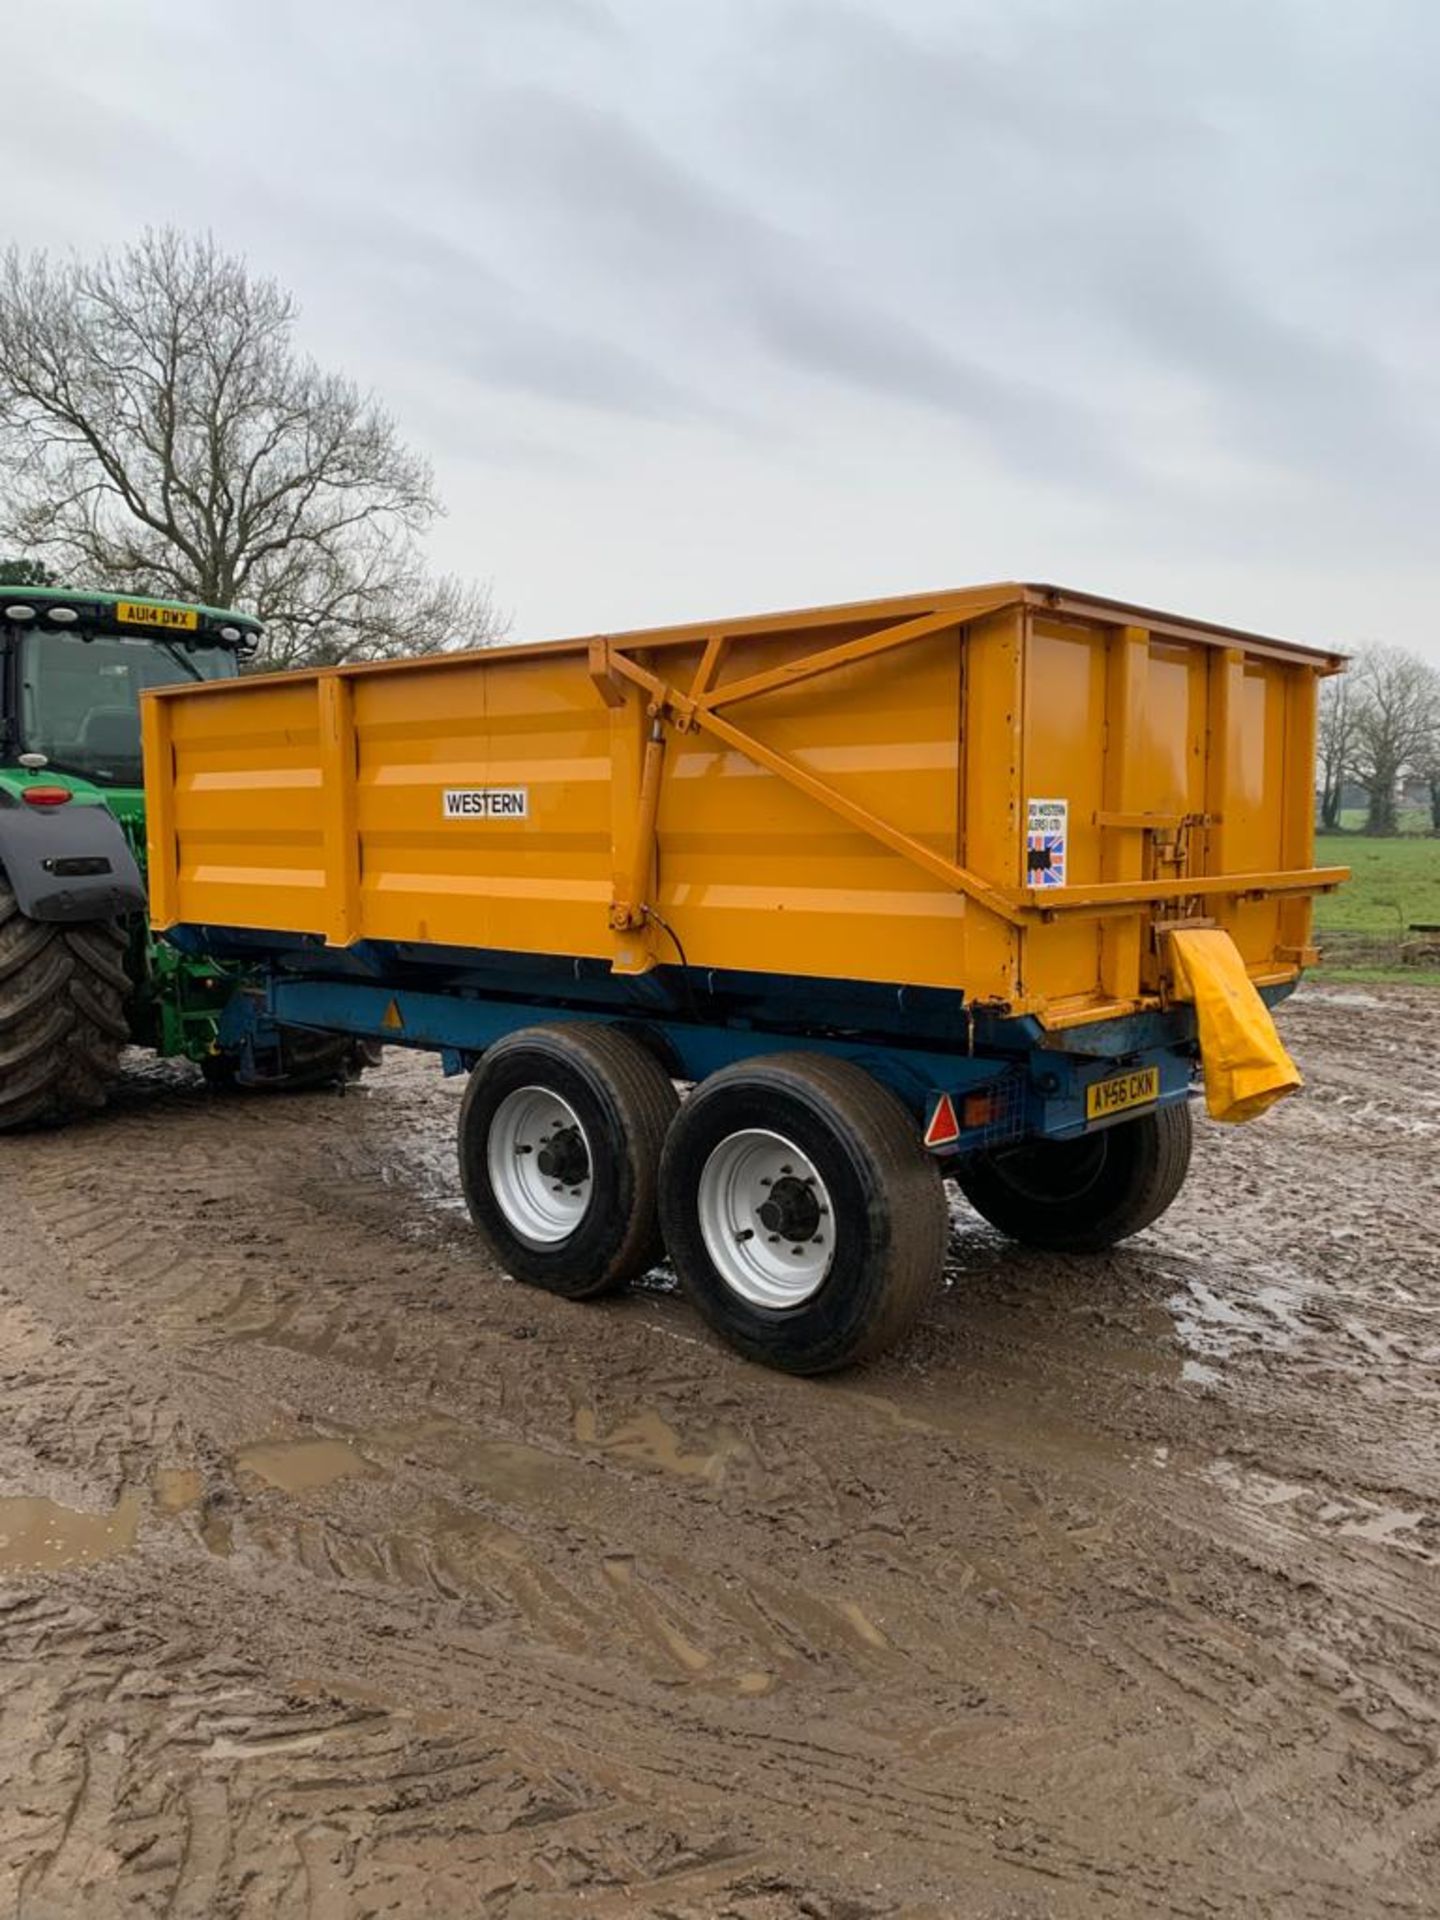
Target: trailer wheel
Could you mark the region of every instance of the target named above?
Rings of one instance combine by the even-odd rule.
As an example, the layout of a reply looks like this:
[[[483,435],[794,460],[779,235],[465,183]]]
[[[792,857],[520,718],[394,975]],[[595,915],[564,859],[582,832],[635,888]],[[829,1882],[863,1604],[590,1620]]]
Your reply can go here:
[[[1152,1224],[1172,1204],[1184,1183],[1191,1157],[1193,1132],[1189,1105],[1181,1101],[1071,1141],[1041,1141],[965,1159],[956,1171],[959,1185],[974,1209],[1009,1238],[1050,1252],[1100,1252]]]
[[[517,1279],[572,1299],[590,1298],[616,1289],[661,1259],[656,1199],[662,1144],[678,1104],[674,1086],[654,1056],[633,1036],[605,1026],[577,1022],[532,1028],[508,1036],[488,1050],[471,1075],[460,1113],[459,1146],[462,1180],[470,1214],[505,1269]]]
[[[685,1291],[714,1330],[747,1357],[795,1374],[819,1374],[874,1356],[904,1334],[937,1284],[948,1239],[948,1213],[939,1169],[923,1149],[915,1122],[892,1094],[856,1065],[821,1054],[793,1053],[725,1068],[703,1083],[684,1104],[667,1140],[661,1175],[661,1213],[669,1252]]]
[[[4,877],[0,873],[0,1133],[28,1127],[59,1126],[101,1108],[118,1073],[120,1051],[130,1037],[124,1008],[131,985],[125,969],[126,931],[117,920],[66,925],[34,921],[22,911]]]

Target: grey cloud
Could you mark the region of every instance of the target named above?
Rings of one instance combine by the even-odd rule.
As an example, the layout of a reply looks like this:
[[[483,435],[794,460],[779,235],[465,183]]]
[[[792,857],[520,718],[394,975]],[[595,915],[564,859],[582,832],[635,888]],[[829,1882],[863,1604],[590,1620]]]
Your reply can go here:
[[[301,196],[286,210],[291,230],[306,232],[311,253],[327,260],[335,272],[369,287],[387,337],[395,351],[429,359],[449,372],[539,398],[648,419],[716,419],[719,413],[703,392],[668,376],[657,363],[585,325],[581,314],[564,321],[540,309],[530,293],[470,248],[382,208],[370,206],[361,217],[352,209]],[[403,287],[403,304],[384,304],[385,292]]]
[[[16,189],[6,239],[92,249],[159,219],[206,227],[297,289],[313,351],[394,395],[455,486],[453,529],[474,509],[514,578],[499,585],[539,627],[594,624],[588,603],[560,608],[548,529],[562,520],[575,551],[563,577],[612,591],[608,620],[746,600],[839,596],[956,572],[1074,571],[1137,598],[1166,599],[1164,580],[1216,585],[1213,611],[1264,626],[1297,595],[1329,638],[1343,597],[1403,637],[1428,634],[1439,416],[1440,245],[1433,206],[1440,128],[1433,104],[1440,12],[1429,0],[1211,0],[1204,7],[1104,0],[414,0],[402,11],[379,0],[220,0],[177,12],[168,0],[26,0],[6,27],[11,98],[0,151]]]
[[[994,451],[1010,466],[1032,473],[1045,463],[1109,472],[1122,464],[1098,420],[1072,399],[946,350],[913,322],[854,289],[863,276],[841,274],[797,235],[742,204],[675,160],[618,114],[601,114],[539,91],[495,101],[485,116],[487,150],[505,158],[508,189],[543,209],[577,252],[635,274],[684,309],[707,306],[713,321],[723,315],[784,364],[879,397],[944,409],[992,436]]]
[[[1017,7],[989,16],[1010,31],[959,35],[937,12],[927,35],[892,11],[805,3],[766,13],[770,74],[806,62],[808,117],[787,113],[788,91],[774,80],[740,111],[746,128],[823,192],[850,194],[858,249],[875,244],[867,213],[882,227],[919,192],[928,209],[932,307],[975,273],[1009,290],[1018,314],[1048,306],[1058,339],[1101,344],[1115,376],[1161,374],[1196,392],[1219,440],[1266,468],[1287,467],[1298,486],[1353,488],[1355,469],[1389,460],[1412,479],[1434,464],[1436,414],[1372,336],[1346,332],[1324,300],[1284,279],[1285,229],[1267,250],[1265,199],[1286,187],[1290,152],[1270,135],[1276,75],[1299,73],[1320,95],[1318,12],[1222,3],[1156,32],[1149,0],[1100,0],[1081,11]],[[1320,117],[1321,150],[1371,151],[1392,109],[1360,93],[1350,104],[1376,128]],[[899,366],[940,405],[957,373],[914,349]],[[1317,238],[1337,224],[1335,181],[1317,169],[1304,209]],[[1430,182],[1440,161],[1440,132],[1401,88],[1392,110],[1431,148]],[[1386,277],[1414,280],[1399,233],[1386,250]],[[1365,205],[1365,231],[1396,218],[1395,198]],[[1027,409],[1005,406],[1002,386],[993,393],[999,419],[1017,424]],[[1250,59],[1237,72],[1229,33],[1245,42]],[[1434,214],[1419,253],[1434,265]],[[1402,207],[1414,188],[1406,170],[1395,181]],[[1269,250],[1276,265],[1255,271],[1250,260]],[[1084,436],[1083,458],[1096,457],[1096,437]],[[1374,271],[1368,248],[1356,271]]]
[[[1352,455],[1384,447],[1409,468],[1427,464],[1425,442],[1405,413],[1402,389],[1366,344],[1331,341],[1314,322],[1274,316],[1260,298],[1247,294],[1198,234],[1171,234],[1165,251],[1147,256],[1143,247],[1133,247],[1117,303],[1117,317],[1158,357],[1186,366],[1205,381],[1231,431],[1248,422],[1252,442],[1279,456],[1305,462],[1341,446]]]

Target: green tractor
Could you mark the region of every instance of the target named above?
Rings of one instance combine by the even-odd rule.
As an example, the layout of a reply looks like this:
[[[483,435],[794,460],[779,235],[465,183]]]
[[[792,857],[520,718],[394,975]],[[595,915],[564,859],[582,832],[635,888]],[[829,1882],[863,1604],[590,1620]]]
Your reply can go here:
[[[0,585],[0,1132],[68,1122],[103,1105],[127,1044],[198,1062],[216,1085],[309,1086],[350,1078],[366,1061],[347,1040],[273,1029],[266,1050],[225,1040],[247,1026],[224,1016],[247,999],[243,974],[155,939],[147,919],[140,695],[148,686],[234,677],[257,646],[263,629],[250,617],[209,607],[133,599],[93,591]]]

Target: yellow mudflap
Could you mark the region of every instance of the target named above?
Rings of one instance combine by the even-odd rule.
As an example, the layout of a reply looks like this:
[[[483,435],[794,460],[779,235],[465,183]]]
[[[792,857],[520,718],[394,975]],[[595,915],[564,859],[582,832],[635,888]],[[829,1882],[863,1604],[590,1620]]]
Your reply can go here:
[[[1244,961],[1229,934],[1219,929],[1174,930],[1170,935],[1177,998],[1195,1003],[1208,1113],[1215,1120],[1234,1123],[1249,1120],[1304,1083],[1282,1043],[1270,1013],[1247,974]]]

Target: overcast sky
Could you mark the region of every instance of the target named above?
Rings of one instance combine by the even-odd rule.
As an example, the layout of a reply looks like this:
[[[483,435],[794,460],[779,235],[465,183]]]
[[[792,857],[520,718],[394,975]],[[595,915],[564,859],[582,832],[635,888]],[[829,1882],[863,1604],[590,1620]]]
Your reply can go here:
[[[1440,112],[1440,6],[1433,0],[286,0],[8,0],[0,145],[8,239],[87,252],[163,222],[212,232],[300,295],[306,346],[378,390],[435,465],[450,512],[432,545],[444,566],[491,576],[521,638],[1016,577],[1051,580],[1326,644],[1382,637],[1440,651]]]

